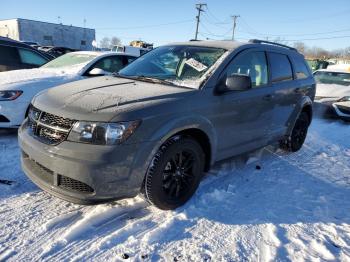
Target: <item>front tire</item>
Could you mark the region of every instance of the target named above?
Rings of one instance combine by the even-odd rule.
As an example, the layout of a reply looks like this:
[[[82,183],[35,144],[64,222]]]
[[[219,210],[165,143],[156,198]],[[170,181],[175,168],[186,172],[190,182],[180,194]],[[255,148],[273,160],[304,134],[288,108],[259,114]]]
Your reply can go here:
[[[301,112],[301,113],[296,121],[291,134],[286,140],[282,141],[280,148],[288,152],[296,152],[300,150],[303,145],[306,138],[310,121],[309,115],[305,112]]]
[[[152,160],[145,177],[144,188],[144,196],[150,203],[163,210],[170,210],[181,206],[189,200],[197,189],[203,174],[204,166],[204,154],[202,148],[196,140],[188,137],[177,137],[169,140],[164,144],[160,148]]]

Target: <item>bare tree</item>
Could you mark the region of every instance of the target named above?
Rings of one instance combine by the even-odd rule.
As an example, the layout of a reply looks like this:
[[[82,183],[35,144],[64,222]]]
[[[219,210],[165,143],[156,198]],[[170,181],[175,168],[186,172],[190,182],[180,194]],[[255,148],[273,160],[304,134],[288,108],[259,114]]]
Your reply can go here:
[[[281,37],[278,37],[274,39],[273,42],[285,45],[288,45],[288,41]]]
[[[330,52],[322,48],[314,46],[306,52],[306,56],[311,57],[309,58],[320,59],[327,59],[331,57],[332,56]]]
[[[107,37],[105,37],[101,39],[100,42],[100,47],[103,48],[110,48],[111,44],[111,39]]]
[[[297,49],[300,53],[305,54],[306,50],[306,45],[302,42],[295,42],[293,45],[293,47]]]
[[[121,44],[121,40],[117,37],[111,37],[113,38],[105,37],[101,39],[100,43],[100,47],[102,48],[106,48],[110,49],[114,46],[116,45],[120,45]]]
[[[117,37],[112,37],[110,43],[112,49],[113,46],[120,45],[121,44],[121,40]]]
[[[350,59],[350,47],[337,49],[330,51],[316,46],[310,47],[309,47],[304,43],[299,41],[294,43],[293,46],[295,48],[307,58],[310,59],[328,59],[332,58],[343,59],[347,60]]]

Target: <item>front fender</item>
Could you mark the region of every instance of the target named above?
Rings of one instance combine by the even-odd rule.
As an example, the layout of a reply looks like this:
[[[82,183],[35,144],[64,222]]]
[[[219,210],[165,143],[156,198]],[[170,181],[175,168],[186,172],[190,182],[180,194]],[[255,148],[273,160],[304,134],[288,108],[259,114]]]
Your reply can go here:
[[[154,150],[152,150],[152,156],[156,153],[162,144],[170,138],[180,132],[190,129],[197,129],[203,132],[208,136],[209,142],[211,146],[211,165],[215,160],[217,144],[217,137],[215,129],[210,121],[206,118],[200,115],[192,115],[188,116],[184,116],[179,118],[173,119],[167,122],[159,129],[154,133],[149,140],[158,142],[155,145]]]

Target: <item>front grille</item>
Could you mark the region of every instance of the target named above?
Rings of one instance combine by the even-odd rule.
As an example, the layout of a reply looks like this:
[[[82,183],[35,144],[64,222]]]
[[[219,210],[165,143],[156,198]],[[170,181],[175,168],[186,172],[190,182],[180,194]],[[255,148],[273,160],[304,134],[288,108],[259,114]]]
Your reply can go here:
[[[37,162],[35,162],[35,163],[42,172],[45,172],[51,175],[55,174],[54,173],[53,171]]]
[[[47,142],[47,144],[49,144],[53,145],[58,144],[65,140],[67,136],[67,133],[63,132],[60,132],[53,129],[44,127],[40,127],[38,132],[41,139],[42,140]]]
[[[43,143],[51,145],[56,145],[64,141],[67,137],[75,121],[70,119],[54,115],[40,110],[32,106],[31,107],[28,116],[28,128],[31,134]]]
[[[93,193],[94,191],[91,187],[84,183],[79,181],[65,176],[59,175],[59,180],[58,185],[63,188],[67,189],[84,193]]]
[[[72,126],[74,122],[74,121],[69,119],[57,116],[44,112],[42,112],[42,114],[40,118],[40,122],[45,123],[43,124],[49,125],[53,127],[56,127],[66,129],[70,129]]]
[[[51,185],[57,185],[61,188],[70,191],[74,191],[82,193],[89,194],[94,193],[94,189],[88,185],[82,182],[59,174],[56,175],[56,173],[50,169],[34,160],[29,158],[28,154],[26,154],[23,150],[22,152],[22,156],[32,168],[32,169],[36,170],[36,175],[46,182],[50,184]]]

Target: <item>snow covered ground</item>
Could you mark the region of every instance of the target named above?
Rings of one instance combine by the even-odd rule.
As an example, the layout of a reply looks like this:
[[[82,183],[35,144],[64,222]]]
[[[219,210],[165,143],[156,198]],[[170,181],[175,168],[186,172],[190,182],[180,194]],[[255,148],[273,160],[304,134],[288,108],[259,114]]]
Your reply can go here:
[[[28,180],[21,170],[19,163],[19,152],[16,133],[9,131],[0,131],[0,179],[15,181],[12,185],[0,184],[0,260],[17,261],[125,261],[129,260],[144,261],[301,261],[350,261],[350,125],[340,122],[315,119],[312,125],[305,145],[299,153],[287,154],[267,148],[249,157],[240,157],[217,164],[208,174],[201,184],[199,189],[189,203],[173,212],[164,212],[148,205],[139,197],[97,206],[81,206],[68,203],[51,196],[40,190]]]

